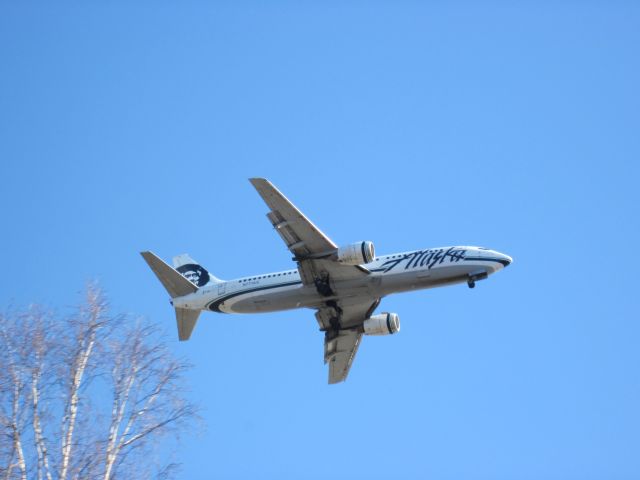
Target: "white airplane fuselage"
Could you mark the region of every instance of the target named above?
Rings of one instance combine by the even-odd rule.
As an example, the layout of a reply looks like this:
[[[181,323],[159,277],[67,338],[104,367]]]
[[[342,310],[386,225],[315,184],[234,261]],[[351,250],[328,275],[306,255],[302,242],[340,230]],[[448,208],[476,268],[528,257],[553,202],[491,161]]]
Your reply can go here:
[[[473,288],[475,281],[483,279],[511,264],[512,258],[496,251],[478,247],[459,246],[425,249],[380,256],[363,266],[371,273],[356,280],[332,281],[333,296],[321,295],[314,285],[303,285],[297,269],[268,273],[208,284],[194,293],[173,299],[174,307],[201,310],[206,310],[224,313],[243,314],[280,311],[298,308],[318,308],[332,300],[343,300],[351,297],[376,299],[395,293],[462,283],[466,283]]]

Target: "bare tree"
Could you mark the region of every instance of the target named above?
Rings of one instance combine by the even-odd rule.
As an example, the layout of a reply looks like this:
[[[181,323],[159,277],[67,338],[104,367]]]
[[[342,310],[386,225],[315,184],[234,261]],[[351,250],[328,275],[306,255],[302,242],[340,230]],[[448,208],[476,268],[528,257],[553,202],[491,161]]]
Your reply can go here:
[[[142,319],[110,314],[108,303],[99,288],[91,284],[86,290],[84,301],[73,314],[62,318],[32,306],[20,312],[10,311],[0,316],[0,479],[35,478],[43,480],[138,478],[152,477],[152,470],[141,471],[140,465],[150,465],[147,460],[166,438],[175,439],[182,430],[192,425],[197,416],[195,406],[186,398],[184,380],[188,365],[172,355],[158,327]],[[159,468],[158,475],[167,478],[175,470],[173,463]]]
[[[170,433],[178,433],[188,420],[192,419],[195,413],[194,406],[172,392],[182,390],[180,387],[185,369],[184,364],[170,357],[165,344],[148,341],[157,336],[157,327],[137,323],[126,338],[121,338],[110,345],[110,353],[113,359],[111,374],[111,381],[113,397],[109,433],[105,450],[105,465],[104,480],[110,479],[115,468],[125,462],[134,449],[143,450],[148,448],[155,438]]]

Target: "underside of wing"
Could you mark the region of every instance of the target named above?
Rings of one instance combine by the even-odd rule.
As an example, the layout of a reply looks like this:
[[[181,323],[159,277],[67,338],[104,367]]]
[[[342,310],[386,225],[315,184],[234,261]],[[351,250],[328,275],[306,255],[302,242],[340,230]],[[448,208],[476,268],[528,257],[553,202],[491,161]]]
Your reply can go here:
[[[345,301],[333,302],[317,311],[316,316],[321,328],[325,331],[324,348],[324,360],[329,366],[329,383],[334,384],[346,380],[361,341],[363,333],[362,325],[380,303],[380,299],[362,299],[358,302],[349,303]]]
[[[266,215],[275,229],[285,242],[286,246],[296,257],[304,258],[310,255],[329,253],[338,247],[273,185],[268,180],[259,178],[251,178],[251,182],[271,211]]]
[[[270,209],[267,217],[298,263],[298,268],[304,285],[315,285],[330,295],[330,283],[334,281],[348,280],[368,275],[369,271],[361,266],[345,265],[328,258],[336,253],[338,247],[272,184],[268,180],[260,178],[252,178],[250,181]]]
[[[361,341],[363,334],[354,329],[353,330],[331,331],[325,332],[325,344],[324,357],[325,361],[329,366],[329,375],[328,384],[334,384],[344,381],[347,377]]]

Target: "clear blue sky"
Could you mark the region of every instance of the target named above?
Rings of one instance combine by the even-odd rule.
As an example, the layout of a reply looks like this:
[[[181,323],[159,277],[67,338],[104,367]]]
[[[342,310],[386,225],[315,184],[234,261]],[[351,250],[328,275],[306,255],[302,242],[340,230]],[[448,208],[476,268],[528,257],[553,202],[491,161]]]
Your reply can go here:
[[[0,159],[3,273],[0,279],[0,305],[40,301],[62,309],[76,302],[85,280],[98,277],[118,310],[144,314],[170,327],[173,348],[196,365],[190,376],[193,396],[204,406],[205,434],[181,439],[184,479],[349,479],[640,479],[640,334],[638,292],[640,113],[640,8],[637,2],[263,2],[3,2],[0,6]],[[388,297],[379,308],[400,313],[403,331],[395,337],[366,338],[346,384],[327,386],[321,336],[311,310],[242,317],[204,314],[190,343],[178,344],[168,297],[137,253],[148,248],[165,258],[187,251],[222,279],[292,267],[290,256],[264,216],[266,208],[246,178],[267,176],[337,243],[373,239],[379,253],[455,244],[483,245],[514,256],[514,265],[471,290],[461,286]]]

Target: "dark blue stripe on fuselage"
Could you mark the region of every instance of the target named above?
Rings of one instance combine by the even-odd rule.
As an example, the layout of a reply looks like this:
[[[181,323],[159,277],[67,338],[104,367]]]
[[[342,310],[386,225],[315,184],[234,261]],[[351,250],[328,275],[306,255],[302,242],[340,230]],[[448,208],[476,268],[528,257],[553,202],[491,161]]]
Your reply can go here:
[[[467,261],[489,261],[496,262],[500,263],[506,267],[506,266],[511,265],[509,261],[504,259],[493,257],[465,257],[464,260]]]
[[[220,304],[227,300],[228,300],[237,296],[249,293],[283,287],[287,286],[300,285],[303,283],[300,281],[295,281],[293,282],[288,282],[276,284],[260,286],[239,291],[234,292],[217,299],[208,305],[207,308],[212,311],[220,313],[224,313],[219,308]]]

